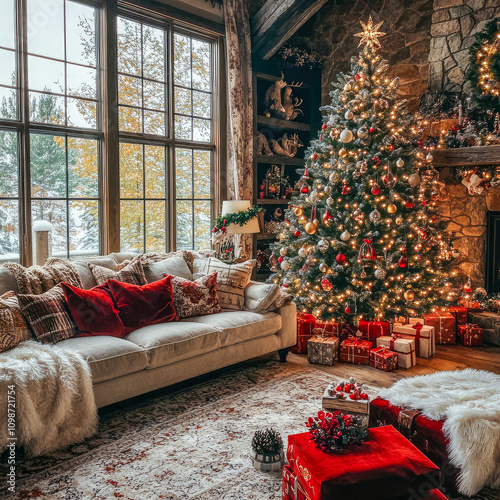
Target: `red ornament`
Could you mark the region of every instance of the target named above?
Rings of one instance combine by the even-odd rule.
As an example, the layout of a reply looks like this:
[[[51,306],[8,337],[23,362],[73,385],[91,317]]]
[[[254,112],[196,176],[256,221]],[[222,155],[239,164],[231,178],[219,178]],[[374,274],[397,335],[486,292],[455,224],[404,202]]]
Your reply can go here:
[[[283,261],[283,257],[281,256],[278,258],[278,262],[281,264]]]
[[[347,184],[345,180],[344,183],[341,193],[341,194],[345,195],[349,193],[351,189]]]
[[[318,158],[318,154],[317,153],[313,153],[311,156],[312,161],[313,160],[316,160]]]
[[[406,208],[410,208],[408,209],[414,208],[415,205],[413,204],[415,203],[409,202],[406,203]]]
[[[361,399],[366,400],[368,399],[368,395],[365,393],[361,393],[360,395]]]
[[[300,237],[301,234],[299,230],[296,230],[294,234],[295,237]]]
[[[349,397],[351,400],[355,400],[356,399],[356,395],[354,394],[350,394]],[[348,307],[347,309],[346,307],[346,313],[347,311]]]
[[[385,147],[386,151],[392,152],[394,150],[394,146],[391,144],[387,144]]]
[[[355,78],[356,81],[361,81],[363,79],[363,75],[359,73],[357,74],[356,74],[354,78]]]
[[[327,129],[327,124],[323,124],[322,127],[323,130]]]
[[[301,187],[301,192],[302,194],[306,194],[308,193],[308,189],[307,187],[303,187],[302,189]]]
[[[306,165],[304,172],[304,173],[302,177],[304,179],[309,179],[308,169]]]
[[[369,133],[372,134],[375,132],[375,128],[374,127],[370,127],[369,129]]]
[[[333,287],[332,283],[327,279],[323,279],[321,282],[321,287],[322,285],[323,290],[327,291],[331,291]]]
[[[350,306],[349,308],[348,305],[345,309],[345,313],[348,314],[352,313],[351,312]]]
[[[332,219],[332,217],[328,210],[326,210],[326,211],[323,215],[323,217],[324,221],[328,221]]]
[[[344,388],[342,385],[340,385],[336,387],[336,391],[339,392],[343,392]]]
[[[346,256],[342,253],[338,253],[336,257],[336,262],[340,265],[344,264],[346,261]]]
[[[402,256],[398,261],[398,264],[400,268],[406,268],[408,264],[408,261],[406,257]]]
[[[374,184],[371,189],[371,193],[376,196],[377,196],[381,193],[381,189],[379,185],[378,184]]]
[[[465,285],[464,287],[464,291],[467,293],[471,293],[472,292],[472,288],[468,285]]]
[[[424,200],[422,203],[423,206],[427,206],[427,201]]]

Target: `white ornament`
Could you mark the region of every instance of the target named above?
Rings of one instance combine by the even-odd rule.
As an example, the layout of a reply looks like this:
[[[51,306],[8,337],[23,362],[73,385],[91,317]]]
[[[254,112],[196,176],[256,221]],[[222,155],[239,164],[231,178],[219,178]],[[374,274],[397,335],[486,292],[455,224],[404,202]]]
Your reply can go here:
[[[329,181],[332,183],[337,183],[340,179],[340,174],[337,172],[333,172],[329,177]]]
[[[341,133],[340,136],[340,140],[344,143],[348,143],[352,141],[353,140],[353,136],[352,132],[348,129],[344,129]]]
[[[283,260],[281,264],[281,269],[284,271],[286,271],[290,269],[290,262],[287,260]]]
[[[322,253],[326,253],[328,251],[329,245],[328,241],[324,239],[322,239],[318,242],[317,246],[318,250]]]
[[[399,168],[403,167],[405,163],[400,157],[396,162],[396,166]]]
[[[333,206],[334,202],[334,200],[331,196],[327,198],[326,202],[328,206]]]
[[[434,158],[433,159],[433,155],[429,153],[426,157],[426,161],[430,163],[431,162],[432,162]]]
[[[349,232],[346,230],[340,235],[340,239],[343,241],[347,241],[349,240],[351,236]]]
[[[305,248],[303,247],[301,247],[298,251],[298,253],[299,257],[304,258],[307,256],[307,252]]]
[[[375,222],[380,220],[381,216],[381,215],[376,209],[370,213],[369,216],[370,221]]]
[[[386,275],[386,271],[382,269],[376,269],[374,272],[375,277],[378,279],[384,279]]]
[[[421,180],[419,175],[415,173],[409,176],[408,181],[410,185],[410,186],[415,187],[419,185]]]
[[[346,120],[351,120],[353,117],[354,116],[351,110],[347,110],[345,114],[345,116],[344,114]]]
[[[359,128],[357,132],[357,136],[362,139],[366,138],[368,135],[368,130],[367,128],[363,126],[364,127]]]
[[[350,91],[352,87],[350,83],[348,82],[347,82],[344,87],[344,89],[347,93],[348,92]]]
[[[280,255],[284,257],[285,256],[286,256],[288,251],[287,248],[283,247],[280,250]]]

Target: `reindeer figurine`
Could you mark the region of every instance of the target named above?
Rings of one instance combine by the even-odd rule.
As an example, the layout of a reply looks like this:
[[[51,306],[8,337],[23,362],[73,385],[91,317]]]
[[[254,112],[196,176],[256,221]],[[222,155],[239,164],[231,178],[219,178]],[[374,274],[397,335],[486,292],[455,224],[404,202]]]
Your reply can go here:
[[[283,99],[283,104],[285,111],[285,120],[294,120],[299,114],[299,113],[303,115],[303,111],[297,108],[303,103],[303,100],[296,97],[292,98],[292,87],[298,87],[302,86],[302,83],[296,85],[295,86],[293,82],[291,85],[287,85],[284,92]]]
[[[271,114],[280,119],[287,119],[287,112],[282,101],[282,89],[286,87],[290,87],[289,95],[288,97],[291,101],[291,88],[303,86],[301,82],[300,84],[293,82],[289,86],[284,79],[284,75],[281,71],[281,78],[273,83],[266,92],[264,100],[265,108],[265,117],[271,117]],[[290,112],[290,116],[293,116],[293,108]],[[300,105],[301,102],[297,104]],[[292,107],[294,106],[292,102]]]
[[[287,134],[284,134],[280,139],[276,140],[272,139],[271,142],[271,147],[274,152],[278,155],[288,157],[293,157],[298,153],[298,148],[303,146],[298,135],[294,134],[289,138]]]

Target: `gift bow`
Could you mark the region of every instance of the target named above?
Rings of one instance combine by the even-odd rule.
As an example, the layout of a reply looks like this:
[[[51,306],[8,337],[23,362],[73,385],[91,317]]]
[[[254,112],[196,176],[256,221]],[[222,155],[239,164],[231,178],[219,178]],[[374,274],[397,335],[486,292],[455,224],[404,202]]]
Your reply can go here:
[[[419,340],[420,338],[421,330],[423,327],[423,325],[419,322],[411,326],[415,329],[416,329],[415,342],[416,357],[417,356],[419,356],[419,350],[420,344]]]
[[[402,338],[401,335],[399,335],[394,333],[391,335],[390,346],[390,350],[394,350],[395,341]]]

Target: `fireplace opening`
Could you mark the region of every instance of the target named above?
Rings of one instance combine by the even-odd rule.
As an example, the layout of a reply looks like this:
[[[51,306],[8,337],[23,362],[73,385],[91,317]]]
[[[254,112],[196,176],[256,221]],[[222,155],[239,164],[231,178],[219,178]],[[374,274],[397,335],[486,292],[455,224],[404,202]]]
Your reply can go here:
[[[488,293],[500,293],[500,211],[488,211],[487,216],[486,253],[486,268],[485,266],[486,288]]]

